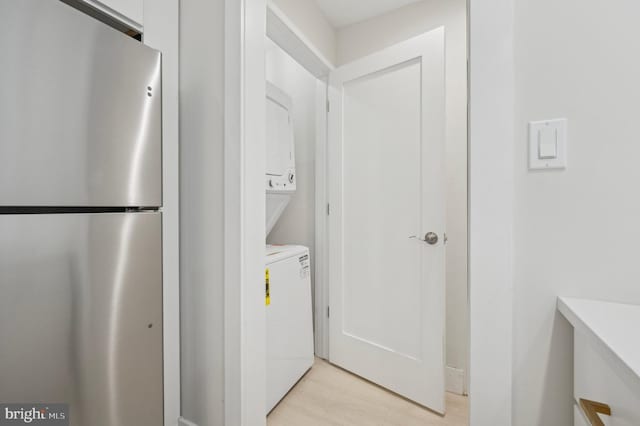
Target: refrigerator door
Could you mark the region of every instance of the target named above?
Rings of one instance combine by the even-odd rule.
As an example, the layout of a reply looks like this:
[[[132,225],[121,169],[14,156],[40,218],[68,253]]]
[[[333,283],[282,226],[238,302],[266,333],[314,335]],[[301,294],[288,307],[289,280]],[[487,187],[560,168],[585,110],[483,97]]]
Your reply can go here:
[[[102,213],[98,214],[62,214],[0,215],[0,402],[5,403],[69,403],[71,426],[157,426],[163,423],[162,315],[161,213]]]
[[[57,0],[5,0],[0,2],[0,131],[0,206],[139,206],[152,207],[161,205],[161,58],[160,53]]]

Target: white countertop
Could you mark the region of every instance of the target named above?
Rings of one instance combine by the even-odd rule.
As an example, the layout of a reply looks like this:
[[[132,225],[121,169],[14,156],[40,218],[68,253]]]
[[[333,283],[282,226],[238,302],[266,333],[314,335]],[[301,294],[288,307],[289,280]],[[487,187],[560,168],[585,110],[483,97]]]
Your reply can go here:
[[[634,375],[636,380],[640,380],[640,305],[633,305],[592,300],[558,297],[557,308],[567,319],[573,325],[574,329],[594,339],[604,351],[604,355],[617,365],[626,374]]]

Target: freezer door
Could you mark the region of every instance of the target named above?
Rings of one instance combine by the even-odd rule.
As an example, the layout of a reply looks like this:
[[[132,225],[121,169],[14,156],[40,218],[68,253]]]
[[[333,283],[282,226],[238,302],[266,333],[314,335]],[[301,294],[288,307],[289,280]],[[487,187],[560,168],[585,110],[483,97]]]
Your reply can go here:
[[[157,426],[163,424],[161,226],[161,213],[67,214],[0,215],[0,403],[69,403],[71,426]]]
[[[2,0],[0,4],[0,122],[0,206],[161,206],[161,60],[160,53],[57,0]]]

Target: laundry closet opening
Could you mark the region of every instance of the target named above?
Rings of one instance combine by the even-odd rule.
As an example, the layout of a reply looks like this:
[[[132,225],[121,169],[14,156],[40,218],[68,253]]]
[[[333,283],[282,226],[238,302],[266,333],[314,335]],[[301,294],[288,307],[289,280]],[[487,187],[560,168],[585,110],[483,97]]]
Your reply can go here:
[[[358,22],[335,27],[338,56],[329,61],[306,35],[303,21],[295,22],[285,2],[273,2],[268,7],[265,50],[266,102],[266,217],[265,296],[266,343],[266,410],[269,424],[322,424],[330,419],[356,425],[382,418],[389,424],[444,416],[446,425],[466,425],[468,421],[467,382],[468,367],[467,218],[467,87],[466,4],[462,1],[429,0],[416,2]],[[411,418],[393,416],[408,411]]]
[[[266,193],[266,225],[265,298],[267,329],[267,411],[271,410],[314,363],[313,296],[315,285],[316,207],[316,142],[319,124],[317,93],[327,90],[325,84],[313,75],[271,39],[267,39],[265,56],[266,72],[266,114],[267,120],[265,189]]]

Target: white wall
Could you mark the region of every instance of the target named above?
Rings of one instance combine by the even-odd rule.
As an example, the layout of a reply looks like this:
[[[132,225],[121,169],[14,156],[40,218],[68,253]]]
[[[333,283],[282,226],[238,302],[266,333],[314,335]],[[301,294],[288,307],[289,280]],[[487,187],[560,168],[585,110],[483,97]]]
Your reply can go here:
[[[268,237],[267,242],[271,244],[299,244],[310,248],[312,262],[315,262],[315,181],[316,119],[316,85],[317,79],[272,41],[267,39],[266,66],[266,79],[283,90],[292,98],[297,180],[297,189],[286,209]]]
[[[466,370],[468,354],[467,246],[467,126],[466,5],[465,0],[425,0],[369,20],[339,29],[337,33],[337,50],[338,64],[343,64],[441,26],[446,26],[446,47],[447,135],[447,233],[448,237],[446,274],[447,278],[447,366]]]
[[[536,0],[514,0],[515,10],[516,100],[515,161],[515,285],[514,308],[514,425],[571,425],[572,357],[571,327],[555,310],[555,300],[558,295],[640,303],[640,270],[637,266],[640,234],[640,200],[638,194],[640,147],[637,128],[640,100],[640,56],[640,27],[637,22],[640,11],[640,3],[633,0],[614,0],[603,2]],[[568,167],[566,171],[534,173],[527,171],[527,121],[566,116],[569,121]]]
[[[224,279],[223,245],[224,157],[224,41],[225,17],[224,0],[191,0],[180,2],[180,149],[181,233],[180,237],[181,255],[181,354],[182,376],[182,416],[200,426],[224,425],[223,397],[224,383],[223,359]]]
[[[335,30],[327,20],[323,13],[314,0],[269,0],[269,3],[275,5],[280,11],[284,13],[295,26],[302,31],[310,43],[328,62],[332,64],[336,63],[336,41]]]

